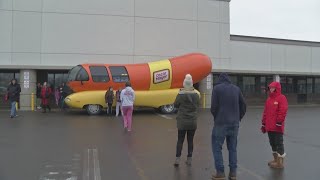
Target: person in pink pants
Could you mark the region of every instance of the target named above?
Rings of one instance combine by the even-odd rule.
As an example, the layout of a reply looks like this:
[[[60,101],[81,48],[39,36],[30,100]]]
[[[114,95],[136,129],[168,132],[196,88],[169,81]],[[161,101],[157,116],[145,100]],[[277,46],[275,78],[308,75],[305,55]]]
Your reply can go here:
[[[132,128],[132,120],[133,106],[135,98],[135,93],[131,86],[131,84],[130,82],[126,82],[125,86],[127,87],[121,91],[121,95],[120,96],[122,107],[124,124],[124,128],[128,130],[130,132]]]

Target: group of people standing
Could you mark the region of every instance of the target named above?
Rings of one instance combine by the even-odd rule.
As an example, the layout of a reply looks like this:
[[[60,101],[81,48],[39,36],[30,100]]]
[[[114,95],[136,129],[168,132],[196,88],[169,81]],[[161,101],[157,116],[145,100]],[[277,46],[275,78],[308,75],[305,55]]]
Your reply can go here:
[[[56,105],[61,109],[65,109],[65,107],[64,100],[67,95],[67,92],[65,83],[62,83],[62,85],[58,87],[53,91],[51,87],[46,83],[48,82],[44,82],[42,86],[41,83],[39,83],[37,84],[36,93],[37,100],[36,101],[36,105],[37,109],[42,109],[42,112],[45,113],[47,112],[47,108],[50,112],[51,111],[50,102],[51,97],[54,96],[55,102]]]
[[[135,99],[135,93],[131,86],[131,82],[127,82],[125,83],[125,87],[124,89],[120,88],[117,90],[115,95],[114,96],[113,88],[110,86],[108,90],[105,94],[105,100],[107,107],[107,115],[110,116],[114,113],[112,113],[112,107],[115,99],[116,103],[116,116],[118,116],[121,110],[121,113],[123,117],[123,124],[125,129],[130,132],[132,129],[132,120],[133,106]]]
[[[240,88],[232,84],[229,77],[226,73],[221,73],[218,80],[213,89],[211,103],[211,112],[213,116],[214,122],[211,139],[212,139],[212,151],[214,159],[216,172],[212,177],[213,180],[221,180],[226,179],[222,153],[222,147],[225,141],[229,152],[229,167],[230,169],[228,179],[235,180],[237,176],[237,151],[238,135],[240,123],[246,113],[246,104]],[[286,154],[284,150],[283,136],[288,105],[286,97],[281,92],[281,84],[278,82],[272,82],[268,87],[268,93],[269,97],[266,101],[261,120],[262,124],[261,129],[261,133],[268,133],[269,141],[272,150],[273,160],[267,163],[272,168],[280,169],[284,168],[284,158]],[[186,164],[191,165],[192,161],[193,147],[193,140],[197,127],[198,110],[200,98],[193,87],[192,78],[191,74],[187,74],[183,83],[183,87],[177,96],[174,104],[177,109],[178,107],[177,123],[178,135],[176,149],[176,159],[173,166],[179,166],[180,162],[182,148],[185,137],[187,133],[188,151]]]
[[[246,112],[246,104],[242,94],[240,88],[232,84],[229,77],[226,73],[221,73],[217,82],[212,91],[211,107],[211,111],[214,121],[214,125],[212,131],[212,151],[215,163],[216,172],[212,177],[213,180],[225,179],[225,172],[222,153],[222,147],[225,141],[229,152],[229,179],[235,180],[237,175],[237,146],[239,129],[240,123]],[[269,141],[272,150],[273,160],[267,163],[270,167],[280,169],[284,168],[284,158],[286,154],[284,150],[283,136],[285,127],[285,122],[288,109],[288,105],[286,97],[281,92],[281,84],[278,82],[272,82],[268,87],[268,92],[269,96],[266,101],[261,121],[261,133],[268,133]],[[198,110],[200,103],[200,98],[193,86],[192,76],[187,74],[183,82],[183,87],[178,94],[174,103],[175,107],[178,109],[177,120],[178,137],[176,147],[176,157],[174,165],[179,166],[181,158],[181,154],[184,140],[187,134],[188,151],[186,164],[192,165],[193,145],[193,140],[197,127]],[[132,131],[132,118],[133,106],[135,99],[135,93],[131,86],[130,82],[126,82],[124,89],[118,89],[114,96],[113,87],[109,88],[105,95],[105,101],[107,105],[107,114],[112,115],[112,107],[115,98],[116,104],[116,117],[121,112],[123,119],[123,126],[128,131]],[[21,89],[15,78],[13,79],[7,89],[7,98],[10,102],[11,108],[10,117],[13,118],[17,116],[16,111],[16,104],[19,100]],[[37,105],[40,105],[40,98],[43,112],[50,111],[49,100],[52,91],[45,81],[42,86],[38,82],[37,89]],[[56,99],[56,103],[62,102],[66,95],[64,91],[64,84],[55,91],[60,94],[58,99]]]
[[[37,109],[42,109],[42,113],[46,113],[48,108],[49,111],[51,111],[50,102],[50,98],[53,94],[52,88],[46,83],[48,82],[44,82],[42,86],[39,82],[37,85],[36,90],[36,103],[35,105]],[[16,79],[12,79],[7,89],[6,100],[9,100],[10,104],[10,117],[13,118],[18,116],[16,112],[17,112],[16,106],[20,99],[21,88]],[[62,85],[58,87],[55,93],[56,103],[61,109],[65,108],[64,102],[64,98],[68,95],[67,94],[65,87],[66,87],[64,83]]]

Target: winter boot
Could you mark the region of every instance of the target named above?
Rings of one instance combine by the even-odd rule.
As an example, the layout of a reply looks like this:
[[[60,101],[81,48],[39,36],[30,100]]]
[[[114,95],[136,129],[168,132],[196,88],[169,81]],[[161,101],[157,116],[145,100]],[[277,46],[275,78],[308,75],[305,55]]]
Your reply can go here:
[[[176,159],[174,165],[176,167],[178,167],[180,163],[180,157],[176,157]]]
[[[283,169],[284,167],[284,158],[286,155],[286,153],[285,153],[282,155],[278,154],[277,158],[276,163],[270,165],[271,168],[279,169]]]
[[[225,173],[223,172],[218,172],[218,170],[216,174],[212,176],[212,180],[225,180]]]
[[[271,164],[275,164],[277,160],[278,155],[277,152],[273,152],[273,157],[274,159],[273,160],[268,162],[268,166],[271,166]]]
[[[191,165],[192,161],[192,157],[187,157],[186,165],[187,163],[187,165]]]
[[[236,180],[236,172],[234,171],[230,171],[229,176],[229,180]]]

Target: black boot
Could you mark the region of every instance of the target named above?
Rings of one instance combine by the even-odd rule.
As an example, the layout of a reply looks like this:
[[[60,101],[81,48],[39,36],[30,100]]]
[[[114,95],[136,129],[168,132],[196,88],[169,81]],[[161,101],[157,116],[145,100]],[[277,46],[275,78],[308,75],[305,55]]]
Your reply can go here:
[[[42,113],[46,113],[46,106],[43,106],[42,110],[43,108]]]

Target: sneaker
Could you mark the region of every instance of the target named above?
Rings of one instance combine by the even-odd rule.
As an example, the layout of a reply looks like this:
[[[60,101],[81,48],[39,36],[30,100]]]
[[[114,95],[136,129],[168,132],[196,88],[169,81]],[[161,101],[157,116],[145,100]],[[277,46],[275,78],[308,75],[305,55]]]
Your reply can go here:
[[[176,157],[176,159],[174,165],[176,167],[178,167],[180,163],[180,157]]]
[[[13,117],[18,117],[20,115],[16,115]]]
[[[10,116],[10,118],[13,118],[15,116]]]

